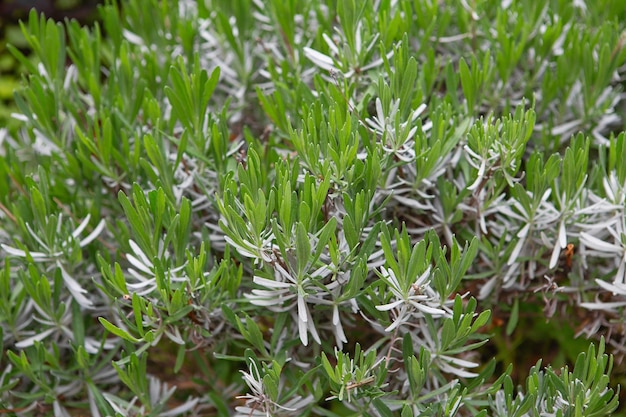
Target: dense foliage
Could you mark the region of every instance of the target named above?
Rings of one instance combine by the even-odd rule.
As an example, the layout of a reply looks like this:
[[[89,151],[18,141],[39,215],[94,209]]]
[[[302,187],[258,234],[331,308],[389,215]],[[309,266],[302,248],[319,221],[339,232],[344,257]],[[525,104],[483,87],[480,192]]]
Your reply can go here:
[[[70,19],[60,24],[32,12],[22,28],[34,56],[10,49],[28,72],[15,96],[17,126],[0,129],[0,413],[47,415],[385,416],[603,416],[616,412],[619,392],[612,360],[624,356],[626,289],[626,151],[624,85],[626,70],[626,3],[620,0],[589,1],[283,0],[130,0],[101,7],[99,23],[87,28]],[[532,352],[565,365],[560,369],[514,352],[535,334],[556,340],[555,352]]]

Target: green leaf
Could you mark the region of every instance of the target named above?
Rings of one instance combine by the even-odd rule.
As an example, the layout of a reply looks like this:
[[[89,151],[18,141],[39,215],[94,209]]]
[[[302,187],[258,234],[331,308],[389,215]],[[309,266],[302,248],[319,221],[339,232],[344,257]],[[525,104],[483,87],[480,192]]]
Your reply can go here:
[[[474,103],[476,99],[475,94],[475,87],[473,78],[472,80],[472,75],[468,66],[464,59],[461,57],[459,64],[459,71],[461,83],[464,94],[467,101],[468,111],[469,114],[473,114]]]
[[[311,259],[311,263],[314,264],[319,258],[324,250],[325,250],[328,243],[331,238],[335,234],[336,230],[337,223],[337,219],[333,217],[327,222],[319,232],[319,237],[315,251]]]
[[[103,317],[98,317],[99,322],[104,326],[106,330],[119,337],[123,339],[133,343],[137,343],[141,342],[141,339],[138,339],[132,336],[127,332],[114,325],[107,320]]]
[[[142,337],[144,335],[143,320],[144,320],[143,315],[143,310],[141,306],[143,300],[136,294],[138,293],[133,293],[132,298],[132,306],[135,319],[135,323],[137,326],[137,330]]]
[[[307,268],[309,264],[309,260],[311,256],[311,247],[309,239],[307,232],[303,223],[299,222],[296,225],[296,253],[297,261],[296,259],[298,277],[302,277]]]
[[[178,346],[178,347],[175,364],[173,370],[176,375],[179,372],[182,367],[184,363],[186,351],[187,347],[183,344]]]
[[[324,352],[322,352],[321,361],[322,362],[322,366],[328,376],[333,382],[338,384],[341,383],[341,379],[336,374],[334,369]]]
[[[264,345],[263,335],[260,330],[256,322],[250,317],[246,317],[246,331],[243,336],[255,347],[264,355],[268,355]]]
[[[516,298],[514,301],[511,312],[509,320],[506,327],[506,331],[507,337],[511,335],[515,329],[518,323],[519,317],[519,299]]]
[[[373,400],[373,404],[376,410],[384,417],[393,417],[394,415],[390,408],[381,400],[381,399],[377,398]]]

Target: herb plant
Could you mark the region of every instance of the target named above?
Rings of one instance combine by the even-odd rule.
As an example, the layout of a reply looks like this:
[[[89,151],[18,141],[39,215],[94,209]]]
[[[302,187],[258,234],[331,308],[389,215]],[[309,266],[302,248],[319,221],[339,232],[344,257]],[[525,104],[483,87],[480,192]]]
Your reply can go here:
[[[92,28],[73,21],[55,22],[33,11],[21,27],[33,56],[10,49],[28,72],[14,96],[19,126],[0,129],[0,412],[19,415],[168,416],[603,416],[618,412],[620,372],[610,378],[615,359],[624,357],[626,290],[626,141],[623,88],[626,74],[626,4],[622,1],[537,1],[279,0],[130,0],[106,3]],[[544,322],[568,324],[558,349],[568,353],[555,368],[545,359],[509,363],[515,342],[528,338]],[[588,336],[583,348],[573,337]]]

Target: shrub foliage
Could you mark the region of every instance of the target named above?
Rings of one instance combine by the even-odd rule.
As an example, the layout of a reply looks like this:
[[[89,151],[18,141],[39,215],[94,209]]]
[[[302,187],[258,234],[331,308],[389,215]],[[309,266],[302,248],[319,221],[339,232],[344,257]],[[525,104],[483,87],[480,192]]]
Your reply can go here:
[[[130,0],[101,7],[99,24],[83,28],[75,21],[55,22],[33,12],[21,27],[34,56],[11,50],[29,72],[15,95],[19,128],[0,129],[0,412],[49,415],[379,416],[604,416],[617,410],[619,387],[610,378],[614,355],[623,356],[626,293],[626,146],[623,87],[626,73],[626,5],[622,0],[571,1],[292,0]],[[509,350],[547,319],[567,324],[559,346],[572,362],[558,370],[541,360],[513,374]],[[586,335],[588,349],[571,347],[573,336]]]

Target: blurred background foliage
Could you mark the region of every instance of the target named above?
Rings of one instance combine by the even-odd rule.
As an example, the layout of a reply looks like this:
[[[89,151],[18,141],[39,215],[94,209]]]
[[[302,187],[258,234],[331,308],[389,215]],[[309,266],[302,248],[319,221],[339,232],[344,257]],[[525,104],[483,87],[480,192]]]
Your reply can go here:
[[[0,127],[6,126],[11,130],[17,126],[17,122],[11,119],[10,115],[15,109],[13,98],[13,92],[20,84],[20,80],[24,70],[19,62],[7,49],[7,44],[10,44],[27,53],[27,45],[19,25],[19,21],[27,19],[29,11],[33,8],[49,17],[59,21],[66,19],[75,19],[82,24],[89,25],[98,17],[97,7],[104,2],[100,0],[2,0],[0,4]]]

